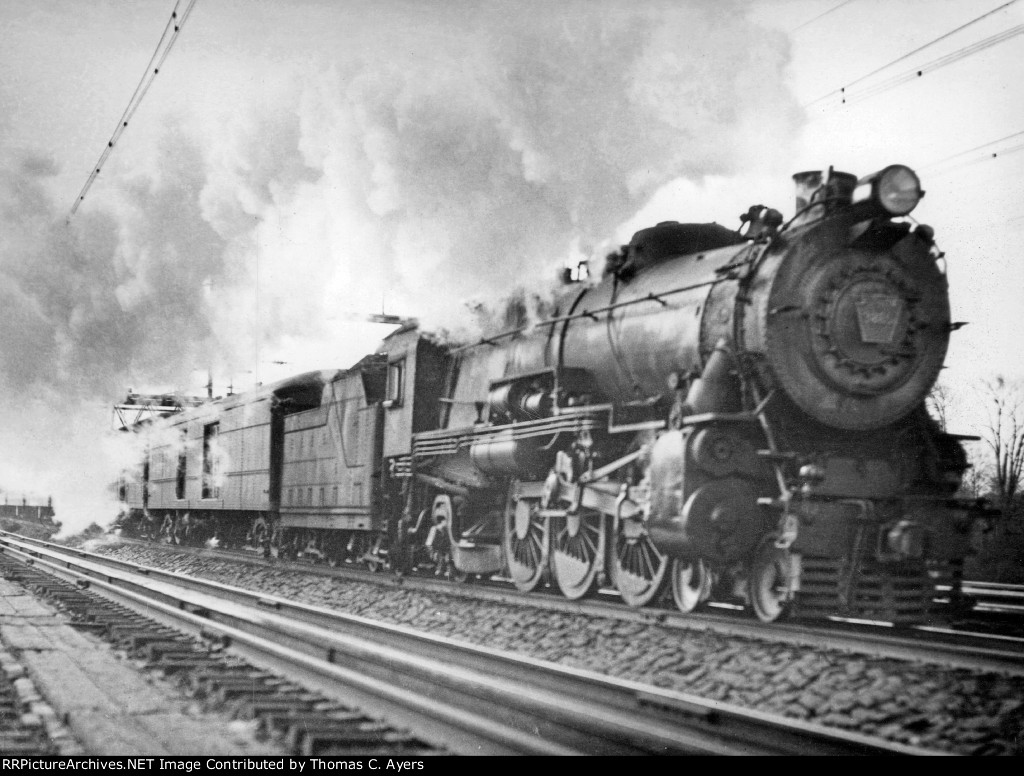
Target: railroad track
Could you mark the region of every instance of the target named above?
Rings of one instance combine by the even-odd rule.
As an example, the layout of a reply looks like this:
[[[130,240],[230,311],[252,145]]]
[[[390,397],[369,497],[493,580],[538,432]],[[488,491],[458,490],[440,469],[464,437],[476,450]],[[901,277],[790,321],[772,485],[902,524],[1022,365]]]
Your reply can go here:
[[[540,591],[526,595],[512,589],[510,584],[479,584],[457,585],[445,580],[415,575],[403,577],[374,573],[357,566],[328,567],[303,561],[265,560],[251,552],[153,544],[149,542],[121,539],[141,547],[162,548],[194,556],[247,562],[257,566],[291,570],[302,573],[453,595],[519,606],[524,604],[556,611],[582,614],[690,630],[709,630],[738,637],[775,640],[803,647],[832,649],[871,656],[922,661],[957,668],[1024,675],[1024,637],[989,631],[989,623],[963,623],[958,627],[947,625],[924,625],[896,629],[885,623],[868,623],[834,618],[827,621],[781,622],[768,625],[754,621],[733,607],[712,605],[704,610],[683,615],[672,607],[632,609],[623,605],[615,593],[581,601],[568,601],[553,591]],[[1003,614],[1005,628],[1019,632],[1024,625],[1024,616]],[[995,594],[1001,594],[1005,588],[1014,593],[1014,587],[987,586]],[[985,583],[969,583],[972,590],[984,588]],[[39,540],[30,540],[40,546],[53,546]],[[134,564],[108,559],[129,568]]]
[[[264,710],[278,725],[301,719],[289,729],[324,734],[302,745],[305,754],[340,746],[331,736],[351,719],[387,719],[374,744],[411,747],[417,751],[486,754],[926,754],[934,752],[819,726],[505,653],[215,583],[119,562],[111,563],[78,550],[58,549],[0,534],[0,554],[61,578],[72,584],[70,595],[89,596],[98,593],[155,621],[156,627],[192,633],[215,651],[230,652],[254,666],[226,686],[247,692],[257,681],[266,694]],[[200,650],[167,647],[170,656],[213,686],[219,672]],[[131,636],[149,645],[172,641],[164,634]],[[101,626],[136,633],[139,624],[121,624],[108,619]],[[287,688],[280,698],[273,688]]]
[[[1024,617],[1024,585],[993,583],[978,581],[964,581],[963,586],[963,592],[977,601],[977,609],[981,612],[988,612],[1014,614]]]

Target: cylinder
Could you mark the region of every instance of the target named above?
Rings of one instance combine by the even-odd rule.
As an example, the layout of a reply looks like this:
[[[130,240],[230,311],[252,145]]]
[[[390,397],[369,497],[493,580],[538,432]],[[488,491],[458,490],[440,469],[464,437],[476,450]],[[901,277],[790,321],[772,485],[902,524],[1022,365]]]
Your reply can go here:
[[[470,448],[470,456],[473,463],[479,470],[492,475],[532,478],[541,476],[550,469],[554,458],[554,451],[546,451],[542,449],[547,439],[530,438],[517,440],[513,437],[514,429],[508,428],[473,443]]]

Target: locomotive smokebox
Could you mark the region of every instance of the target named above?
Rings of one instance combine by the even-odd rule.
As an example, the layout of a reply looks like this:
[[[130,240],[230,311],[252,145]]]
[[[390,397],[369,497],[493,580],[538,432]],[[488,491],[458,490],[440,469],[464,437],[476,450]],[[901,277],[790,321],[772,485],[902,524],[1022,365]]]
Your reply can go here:
[[[861,217],[848,208],[817,226],[802,240],[794,240],[763,266],[765,282],[744,319],[746,348],[764,354],[778,385],[806,414],[829,427],[855,431],[876,430],[904,418],[922,403],[941,370],[949,340],[950,316],[947,280],[934,258],[931,241],[917,237],[905,224],[878,222],[859,238],[853,230]],[[805,216],[818,209],[818,193]]]

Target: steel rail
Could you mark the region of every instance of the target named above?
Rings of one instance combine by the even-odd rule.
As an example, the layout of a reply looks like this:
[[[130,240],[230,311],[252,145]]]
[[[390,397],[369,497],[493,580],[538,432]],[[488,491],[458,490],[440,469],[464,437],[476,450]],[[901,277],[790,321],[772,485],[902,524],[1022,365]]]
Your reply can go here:
[[[269,567],[307,573],[328,578],[345,578],[369,584],[396,586],[517,606],[525,605],[586,616],[599,616],[691,631],[708,631],[746,638],[777,641],[805,647],[832,649],[872,656],[921,661],[957,668],[994,671],[1024,676],[1024,639],[981,632],[965,632],[938,626],[922,625],[899,629],[873,624],[835,619],[822,624],[781,622],[767,625],[731,615],[722,609],[680,614],[673,608],[646,607],[633,610],[613,601],[597,599],[574,601],[542,591],[526,594],[483,585],[455,585],[449,582],[419,577],[389,577],[356,568],[331,568],[295,561],[275,561]],[[266,561],[251,554],[205,548],[176,546],[166,548],[198,557],[223,558],[261,568],[268,567]],[[39,546],[54,547],[121,568],[153,575],[169,573],[160,570],[35,539],[18,538]],[[138,546],[154,548],[151,542],[137,542]],[[617,595],[608,591],[606,599]]]
[[[65,553],[1,537],[0,550],[20,557],[172,620],[277,666],[318,680],[318,689],[328,694],[349,693],[354,686],[365,698],[381,700],[422,735],[432,735],[445,727],[457,727],[469,751],[531,753],[666,754],[941,754],[760,712],[471,645],[399,627],[192,578],[181,579],[170,574],[116,569],[83,557],[81,551]]]
[[[965,588],[976,589],[980,591],[987,590],[994,591],[998,593],[1024,594],[1024,584],[997,583],[971,580],[964,580],[963,584]]]

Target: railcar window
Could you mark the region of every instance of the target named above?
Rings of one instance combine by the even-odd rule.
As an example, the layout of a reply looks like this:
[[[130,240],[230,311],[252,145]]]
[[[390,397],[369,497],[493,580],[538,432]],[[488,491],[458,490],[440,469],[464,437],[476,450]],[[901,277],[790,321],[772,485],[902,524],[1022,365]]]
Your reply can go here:
[[[313,503],[313,489],[308,487],[307,492],[307,499],[306,504],[311,507]]]
[[[339,491],[338,486],[334,486],[332,493],[332,505],[336,506],[339,504],[338,497],[338,493]]]
[[[184,429],[181,432],[180,447],[178,455],[176,477],[176,499],[181,500],[185,498],[187,466],[186,433]]]
[[[322,486],[319,490],[319,503],[322,507],[325,502],[325,490]]]
[[[385,406],[390,407],[395,407],[400,406],[403,400],[404,386],[405,358],[389,363],[388,369],[387,380],[386,399]]]
[[[201,497],[205,499],[213,499],[220,498],[220,487],[217,481],[219,476],[219,448],[218,444],[219,430],[219,423],[212,423],[204,426],[203,443],[202,486]]]

